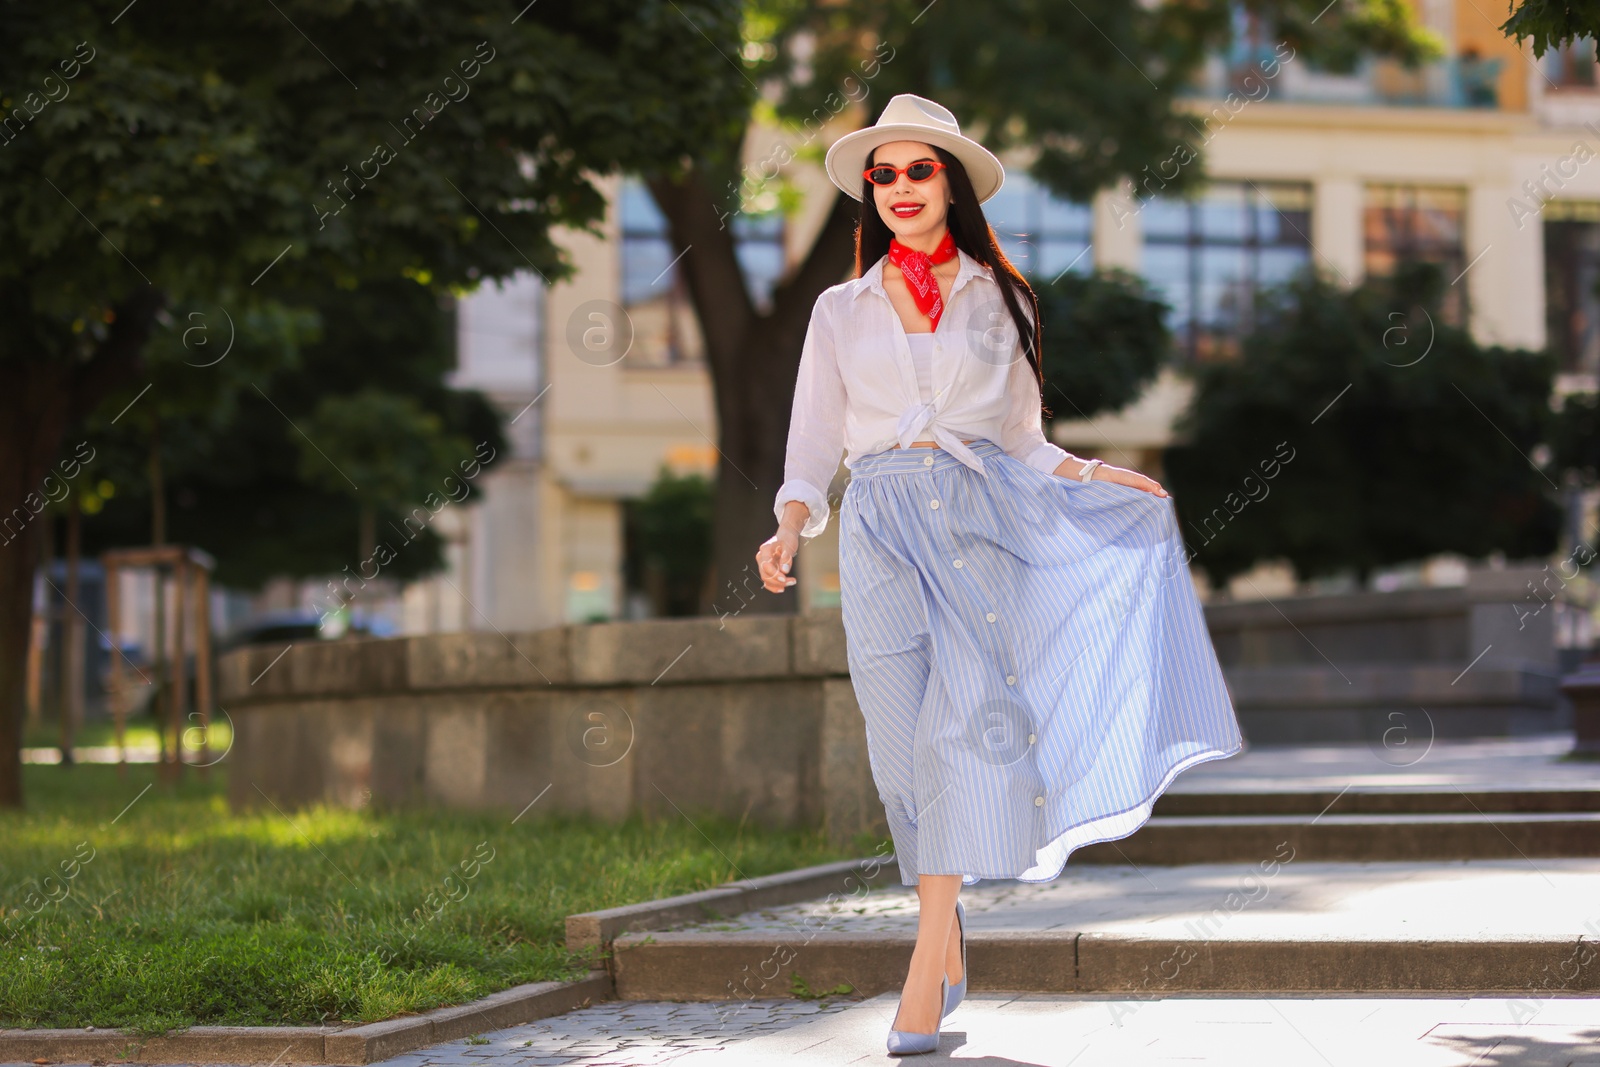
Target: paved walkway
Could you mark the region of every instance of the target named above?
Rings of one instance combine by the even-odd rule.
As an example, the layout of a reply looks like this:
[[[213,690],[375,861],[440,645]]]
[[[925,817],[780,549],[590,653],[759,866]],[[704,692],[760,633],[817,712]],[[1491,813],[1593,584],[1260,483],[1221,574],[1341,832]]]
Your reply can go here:
[[[1485,998],[1191,995],[1139,1000],[1097,996],[973,992],[947,1023],[938,1054],[900,1059],[886,1055],[884,1040],[899,994],[813,1002],[785,999],[695,1003],[609,1002],[534,1023],[422,1049],[384,1062],[395,1067],[708,1067],[819,1067],[863,1063],[1020,1065],[1106,1067],[1172,1063],[1248,1067],[1600,1067],[1600,998],[1530,995],[1525,999]],[[1420,863],[1313,863],[1284,855],[1263,855],[1259,862],[1160,867],[1073,866],[1054,883],[983,882],[963,890],[974,933],[1064,929],[1187,938],[1505,939],[1567,937],[1600,941],[1600,858]],[[1484,742],[1440,742],[1406,749],[1350,744],[1252,749],[1238,757],[1193,768],[1171,787],[1180,792],[1377,789],[1600,787],[1600,763],[1561,762],[1571,737],[1538,737]],[[840,904],[812,903],[762,910],[698,928],[790,932],[795,928],[914,934],[916,895],[896,882]]]
[[[1228,1067],[1567,1067],[1600,1065],[1600,1000],[1295,998],[1263,999],[1200,997],[1140,1001],[1080,996],[973,994],[947,1021],[937,1054],[904,1058],[888,1057],[883,1042],[897,1005],[897,995],[821,1003],[767,1000],[692,1004],[609,1003],[479,1037],[487,1043],[452,1042],[384,1061],[392,1067],[545,1067],[633,1067],[668,1064],[674,1067],[825,1067],[866,1063],[1017,1065],[1120,1067],[1166,1063]]]

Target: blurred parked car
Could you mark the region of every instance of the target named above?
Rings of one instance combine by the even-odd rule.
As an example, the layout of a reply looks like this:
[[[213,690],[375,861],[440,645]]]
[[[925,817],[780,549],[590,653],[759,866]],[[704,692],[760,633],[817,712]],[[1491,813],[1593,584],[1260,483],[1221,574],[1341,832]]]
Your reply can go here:
[[[253,618],[227,635],[218,645],[218,651],[223,652],[249,645],[287,645],[296,641],[319,639],[330,640],[345,637],[388,636],[395,632],[387,620],[367,615],[332,612],[325,616],[309,611],[267,613]]]

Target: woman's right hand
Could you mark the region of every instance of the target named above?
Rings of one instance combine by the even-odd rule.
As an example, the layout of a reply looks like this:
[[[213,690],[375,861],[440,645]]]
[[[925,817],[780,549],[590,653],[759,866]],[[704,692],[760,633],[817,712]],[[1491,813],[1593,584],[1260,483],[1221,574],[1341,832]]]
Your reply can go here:
[[[780,526],[776,533],[760,546],[756,556],[763,585],[769,592],[780,593],[797,581],[789,574],[793,559],[798,549],[798,534],[793,530]]]

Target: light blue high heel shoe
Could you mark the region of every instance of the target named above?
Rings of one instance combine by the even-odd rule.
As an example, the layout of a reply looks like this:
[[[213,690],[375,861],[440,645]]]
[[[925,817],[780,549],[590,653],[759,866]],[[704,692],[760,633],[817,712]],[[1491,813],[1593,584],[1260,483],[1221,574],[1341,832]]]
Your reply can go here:
[[[942,1021],[936,1021],[935,1030],[930,1033],[911,1031],[902,1031],[891,1028],[888,1033],[887,1042],[888,1052],[893,1055],[907,1055],[934,1052],[937,1048]],[[941,1002],[948,996],[948,976],[941,976]]]
[[[967,988],[968,975],[964,929],[964,909],[959,899],[954,905],[960,938],[961,955],[963,976],[961,980],[948,988],[942,1015],[948,1016],[963,1001]]]

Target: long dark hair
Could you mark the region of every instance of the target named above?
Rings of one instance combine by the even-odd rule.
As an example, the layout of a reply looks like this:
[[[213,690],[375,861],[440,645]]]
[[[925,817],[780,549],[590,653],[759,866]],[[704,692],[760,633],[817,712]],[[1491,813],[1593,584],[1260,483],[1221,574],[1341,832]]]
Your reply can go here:
[[[947,226],[957,248],[992,270],[1038,384],[1042,401],[1044,390],[1041,355],[1042,330],[1036,293],[1004,253],[985,216],[964,166],[955,156],[937,146],[932,146],[937,158],[944,163],[954,201],[947,211]],[[893,232],[878,214],[874,198],[874,185],[863,176],[863,192],[856,236],[855,277],[859,277],[888,252]],[[1032,322],[1024,315],[1021,302],[1026,301],[1032,312]],[[867,167],[874,165],[875,147],[867,157]],[[1050,414],[1048,405],[1042,406],[1043,413]]]

